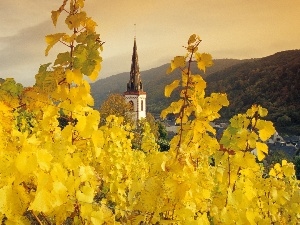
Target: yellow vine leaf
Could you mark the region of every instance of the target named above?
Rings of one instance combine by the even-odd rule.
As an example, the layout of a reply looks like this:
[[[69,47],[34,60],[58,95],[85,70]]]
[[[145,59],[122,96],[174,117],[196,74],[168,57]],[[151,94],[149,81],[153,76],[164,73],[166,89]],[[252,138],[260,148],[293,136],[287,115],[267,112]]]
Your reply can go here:
[[[39,167],[43,170],[48,171],[50,170],[51,162],[53,158],[53,157],[47,150],[41,149],[37,152],[37,158]]]
[[[9,186],[3,186],[5,187],[1,187],[0,190],[0,213],[4,212],[6,210],[7,206],[6,203],[7,205],[7,193],[10,188]]]
[[[76,196],[78,200],[84,202],[88,203],[92,203],[93,201],[94,196],[94,192],[93,188],[88,185],[84,185],[82,188],[82,191],[78,190],[76,193]]]
[[[178,87],[180,82],[180,80],[174,80],[171,84],[167,85],[166,84],[165,91],[165,95],[166,97],[170,97],[170,96],[174,89]]]
[[[70,15],[66,18],[65,23],[68,25],[69,29],[72,29],[80,27],[81,23],[82,25],[86,18],[86,12],[82,11],[74,15]]]
[[[90,81],[95,81],[97,78],[101,69],[101,64],[99,63],[103,60],[101,59],[99,60],[97,60],[96,63],[95,67],[93,71],[90,76],[87,76],[92,80]]]
[[[99,210],[91,212],[91,219],[92,223],[96,225],[99,224],[115,224],[114,220],[113,219],[113,215],[110,209],[105,206],[106,205],[101,205],[101,208]]]
[[[77,7],[83,8],[84,6],[84,0],[77,0],[75,4]]]
[[[38,191],[37,192],[34,200],[30,205],[29,210],[37,211],[46,213],[50,211],[51,211],[52,207],[52,197],[51,193],[48,190],[42,189]]]
[[[256,126],[256,127],[259,131],[257,132],[259,132],[259,136],[262,141],[267,141],[275,132],[276,131],[274,127],[272,122],[263,120],[258,120]]]
[[[75,34],[71,35],[71,36],[66,34],[66,35],[63,36],[62,39],[64,42],[69,43],[73,42],[76,38],[78,36]],[[68,54],[69,55],[70,55],[69,51]]]
[[[94,32],[95,30],[96,25],[97,27],[97,23],[93,20],[91,18],[87,18],[86,22],[85,20],[86,25],[87,26],[85,26],[88,31]]]
[[[196,34],[194,34],[190,36],[188,41],[188,45],[189,45],[195,42],[196,40]]]
[[[251,225],[256,225],[257,223],[255,221],[255,215],[253,211],[252,210],[248,210],[247,209],[246,214],[247,219]]]
[[[68,190],[65,185],[61,182],[57,181],[54,181],[53,184],[53,190],[51,191],[52,197],[53,195],[54,201],[51,203],[56,207],[61,205],[68,201]]]
[[[179,67],[184,67],[186,64],[186,58],[183,56],[176,56],[172,61],[171,59],[171,63],[170,66],[167,71],[167,74],[169,74],[174,70]]]
[[[81,69],[74,69],[73,71],[68,69],[67,71],[66,69],[66,81],[71,84],[73,82],[78,85],[80,85],[82,82],[83,75],[82,74],[80,70]]]
[[[16,162],[15,160],[16,165],[15,165],[19,172],[25,175],[29,174],[30,173],[36,169],[37,165],[37,161],[36,157],[32,152],[22,151],[16,158]]]
[[[259,105],[258,112],[261,117],[263,117],[267,116],[268,112],[268,110],[260,106]]]
[[[199,69],[204,71],[205,73],[206,67],[209,67],[213,65],[212,56],[210,54],[206,53],[202,53],[202,54],[197,52],[196,54],[195,52],[195,58],[197,62],[197,65]]]
[[[58,10],[56,11],[52,11],[51,14],[52,21],[54,26],[56,26],[57,22],[57,20],[61,12],[62,11]]]
[[[257,156],[259,161],[263,160],[264,159],[266,154],[268,154],[268,147],[265,143],[257,142],[256,144]]]
[[[59,33],[55,34],[47,35],[45,38],[45,40],[48,46],[47,47],[45,51],[45,55],[47,56],[51,48],[65,35],[67,34],[64,33]]]

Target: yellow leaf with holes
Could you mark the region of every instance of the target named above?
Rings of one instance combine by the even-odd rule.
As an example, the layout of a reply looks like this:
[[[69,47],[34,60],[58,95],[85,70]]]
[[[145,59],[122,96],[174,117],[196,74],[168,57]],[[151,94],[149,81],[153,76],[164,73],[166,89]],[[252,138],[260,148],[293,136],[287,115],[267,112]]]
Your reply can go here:
[[[265,155],[268,154],[268,147],[265,143],[257,142],[256,144],[257,156],[259,161],[260,161],[265,158]]]
[[[166,85],[165,90],[165,95],[166,97],[170,97],[170,96],[174,89],[178,87],[180,82],[180,80],[176,80],[171,83],[172,84]]]

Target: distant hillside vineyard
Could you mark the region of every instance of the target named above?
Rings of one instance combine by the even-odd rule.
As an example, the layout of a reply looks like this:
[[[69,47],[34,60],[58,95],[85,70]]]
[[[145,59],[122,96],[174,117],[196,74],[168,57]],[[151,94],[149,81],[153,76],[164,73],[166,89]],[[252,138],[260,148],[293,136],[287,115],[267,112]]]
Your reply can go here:
[[[290,51],[279,52],[273,55],[262,58],[248,60],[226,59],[222,59],[214,60],[214,65],[207,69],[206,75],[202,75],[207,82],[207,94],[214,92],[222,92],[227,93],[231,105],[221,111],[223,119],[229,119],[235,114],[243,112],[253,104],[259,104],[265,107],[269,110],[269,119],[275,123],[277,129],[298,135],[300,135],[300,50],[288,50]],[[147,93],[147,110],[154,114],[158,114],[172,102],[178,98],[179,94],[175,91],[170,98],[164,98],[164,86],[179,78],[180,72],[176,71],[169,75],[165,75],[169,64],[166,64],[156,68],[141,72],[144,89]],[[129,78],[129,72],[124,72],[98,81],[92,84],[92,94],[95,100],[95,106],[97,109],[110,93],[123,93],[126,89],[126,84]],[[192,70],[197,73],[203,74],[194,67]]]

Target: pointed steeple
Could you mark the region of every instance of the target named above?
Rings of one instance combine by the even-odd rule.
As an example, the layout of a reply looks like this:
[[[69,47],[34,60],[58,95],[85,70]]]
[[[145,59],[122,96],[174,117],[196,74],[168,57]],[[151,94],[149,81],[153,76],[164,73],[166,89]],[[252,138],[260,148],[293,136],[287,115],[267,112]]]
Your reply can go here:
[[[129,82],[127,84],[127,90],[128,91],[124,92],[125,101],[131,105],[131,110],[129,113],[135,121],[141,120],[142,118],[146,118],[146,92],[143,91],[143,87],[140,75],[137,50],[136,37],[134,37],[134,42],[133,49],[131,66]]]
[[[130,74],[130,79],[128,83],[127,84],[127,92],[138,92],[143,91],[142,81],[141,81],[139,68],[138,57],[137,51],[136,38],[134,38],[134,43],[133,50],[131,67]]]

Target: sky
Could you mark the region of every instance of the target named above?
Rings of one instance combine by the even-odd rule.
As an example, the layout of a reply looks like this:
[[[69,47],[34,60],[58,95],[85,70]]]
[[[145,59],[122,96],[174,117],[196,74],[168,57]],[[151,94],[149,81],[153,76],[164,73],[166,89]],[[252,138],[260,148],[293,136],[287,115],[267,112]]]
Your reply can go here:
[[[85,0],[85,12],[98,23],[97,31],[104,42],[104,50],[101,54],[103,58],[102,69],[100,73],[100,79],[122,72],[130,72],[131,60],[134,36],[136,36],[140,67],[141,71],[156,67],[169,62],[174,56],[186,54],[182,46],[186,44],[189,36],[194,33],[200,36],[202,40],[199,51],[211,53],[214,59],[229,58],[241,59],[250,58],[258,58],[268,56],[280,51],[295,49],[300,49],[300,0],[108,0]],[[51,19],[51,11],[58,9],[63,0],[0,0],[0,78],[13,77],[18,82],[26,86],[33,85],[36,74],[40,65],[49,62],[54,62],[56,54],[64,50],[63,45],[55,46],[47,57],[43,54],[46,46],[44,37],[49,34],[58,33],[64,29],[64,19],[59,19],[57,28],[53,27]]]

